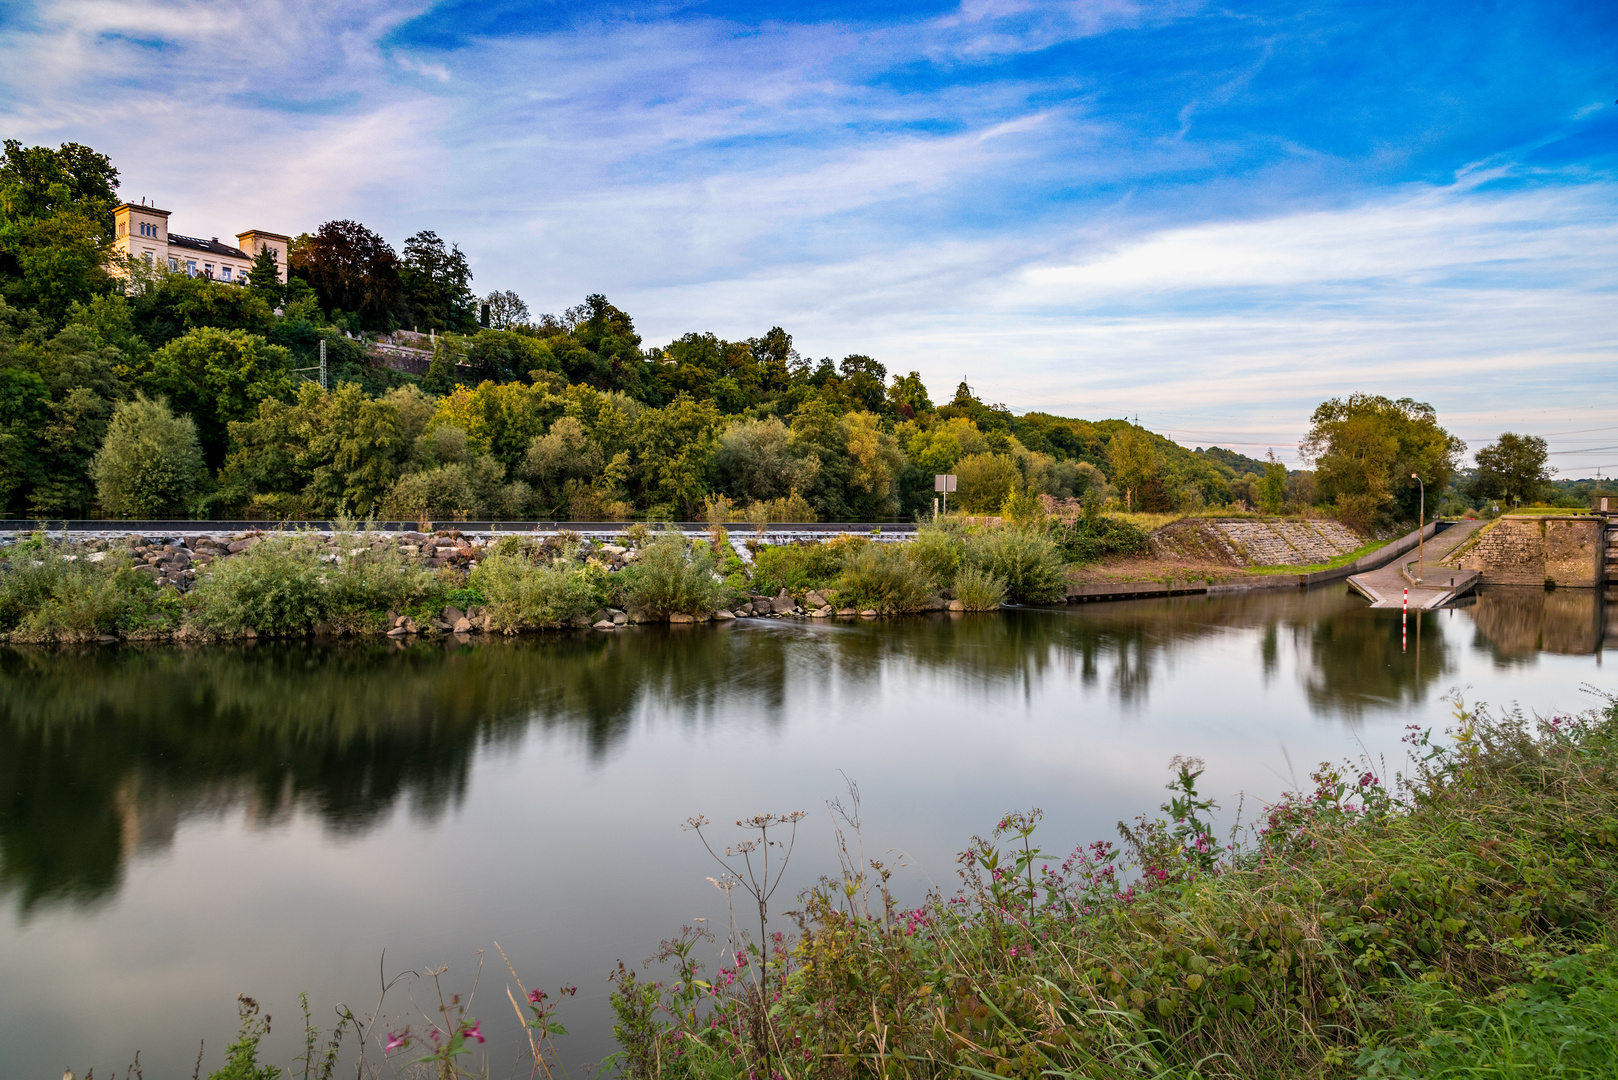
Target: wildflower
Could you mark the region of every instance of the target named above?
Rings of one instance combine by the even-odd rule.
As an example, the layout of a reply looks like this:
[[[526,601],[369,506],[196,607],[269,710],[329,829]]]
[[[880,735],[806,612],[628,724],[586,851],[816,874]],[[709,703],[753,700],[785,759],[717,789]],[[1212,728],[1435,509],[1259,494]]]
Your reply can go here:
[[[481,1021],[477,1021],[463,1031],[464,1037],[470,1040],[474,1040],[479,1043],[486,1042],[485,1037],[480,1030]]]
[[[547,996],[545,992],[536,988],[528,992],[527,996],[527,1000],[531,1003],[536,1005],[541,1003]]]
[[[384,1053],[390,1053],[397,1049],[408,1047],[411,1037],[409,1029],[407,1028],[400,1032],[388,1032]]]

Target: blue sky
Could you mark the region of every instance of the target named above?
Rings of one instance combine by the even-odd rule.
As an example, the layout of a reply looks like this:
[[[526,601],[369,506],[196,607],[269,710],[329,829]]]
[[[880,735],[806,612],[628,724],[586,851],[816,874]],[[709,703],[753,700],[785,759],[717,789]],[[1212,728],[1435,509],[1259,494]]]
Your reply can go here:
[[[0,5],[0,128],[29,142],[84,141],[112,154],[127,195],[171,208],[176,231],[223,236],[251,226],[295,233],[339,216],[360,219],[396,242],[432,227],[472,256],[478,289],[515,288],[535,310],[558,310],[599,291],[633,314],[649,345],[695,329],[743,338],[782,324],[807,356],[869,352],[897,371],[919,370],[937,398],[965,375],[986,400],[1086,417],[1130,416],[1189,445],[1217,443],[1297,461],[1296,444],[1316,402],[1358,390],[1432,401],[1446,424],[1477,448],[1505,429],[1546,435],[1564,476],[1618,471],[1618,6],[1607,4],[1374,3],[817,3],[183,2],[81,0]]]

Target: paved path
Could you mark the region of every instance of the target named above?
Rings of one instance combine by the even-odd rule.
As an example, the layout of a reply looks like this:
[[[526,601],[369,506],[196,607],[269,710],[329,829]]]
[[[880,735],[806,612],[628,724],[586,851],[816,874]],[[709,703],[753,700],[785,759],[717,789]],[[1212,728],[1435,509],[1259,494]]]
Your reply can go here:
[[[1458,522],[1426,542],[1424,557],[1420,563],[1413,551],[1383,567],[1348,578],[1349,585],[1370,600],[1373,608],[1397,608],[1403,606],[1405,590],[1409,588],[1409,606],[1418,609],[1439,608],[1473,588],[1480,577],[1477,571],[1460,569],[1444,561],[1485,523],[1475,520]]]

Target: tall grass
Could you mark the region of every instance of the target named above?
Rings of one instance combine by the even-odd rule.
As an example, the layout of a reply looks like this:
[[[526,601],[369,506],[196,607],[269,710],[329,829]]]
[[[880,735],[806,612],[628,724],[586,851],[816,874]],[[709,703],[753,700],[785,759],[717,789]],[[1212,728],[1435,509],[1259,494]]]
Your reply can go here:
[[[985,611],[998,609],[1005,600],[1007,590],[1005,581],[997,576],[974,566],[969,565],[962,568],[955,577],[953,595],[967,611]]]
[[[1204,821],[1213,804],[1196,791],[1201,763],[1179,758],[1163,816],[1120,825],[1122,844],[1086,843],[1067,856],[1041,849],[1038,811],[1010,814],[962,854],[960,891],[904,905],[891,893],[887,868],[855,859],[803,896],[796,940],[732,941],[742,959],[711,977],[695,961],[689,937],[664,947],[676,970],[656,985],[620,971],[615,997],[623,1072],[639,1080],[779,1074],[800,1077],[1093,1077],[1608,1076],[1618,1026],[1618,978],[1601,942],[1618,928],[1618,708],[1539,723],[1462,711],[1448,738],[1412,737],[1413,773],[1387,785],[1367,767],[1319,769],[1311,792],[1288,795],[1228,850]]]
[[[329,608],[328,579],[332,573],[322,559],[326,552],[318,537],[305,533],[263,535],[247,551],[216,561],[188,598],[192,626],[209,636],[236,637],[249,635],[282,636],[306,634],[326,618]]]

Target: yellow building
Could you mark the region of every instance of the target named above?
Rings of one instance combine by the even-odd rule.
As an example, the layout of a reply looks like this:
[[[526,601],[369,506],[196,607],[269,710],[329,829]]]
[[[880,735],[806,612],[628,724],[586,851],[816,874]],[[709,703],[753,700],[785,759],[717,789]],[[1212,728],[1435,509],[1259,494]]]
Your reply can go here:
[[[124,203],[115,209],[115,232],[114,249],[118,254],[144,260],[148,265],[165,266],[170,270],[235,283],[245,283],[259,249],[268,248],[274,253],[281,282],[287,281],[287,254],[290,238],[285,235],[254,229],[237,234],[238,246],[221,243],[218,237],[204,239],[171,233],[168,227],[169,211],[142,204]]]

